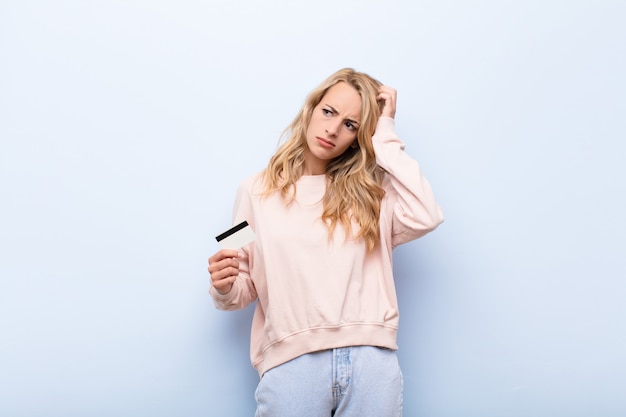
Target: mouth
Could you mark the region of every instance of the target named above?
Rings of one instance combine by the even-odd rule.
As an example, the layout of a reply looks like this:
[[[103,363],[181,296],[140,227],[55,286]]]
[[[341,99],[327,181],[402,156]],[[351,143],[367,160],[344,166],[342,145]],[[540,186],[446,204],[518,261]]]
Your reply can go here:
[[[318,142],[322,147],[329,148],[334,148],[335,146],[335,144],[325,139],[320,137],[316,137],[316,138]]]

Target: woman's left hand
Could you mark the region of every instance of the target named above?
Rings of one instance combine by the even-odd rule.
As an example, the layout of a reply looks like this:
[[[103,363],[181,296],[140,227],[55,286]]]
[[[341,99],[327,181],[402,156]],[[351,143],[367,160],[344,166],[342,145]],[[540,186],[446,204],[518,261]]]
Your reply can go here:
[[[379,87],[377,99],[384,101],[384,104],[381,116],[384,116],[394,118],[396,110],[396,103],[397,91],[391,87],[383,85]]]

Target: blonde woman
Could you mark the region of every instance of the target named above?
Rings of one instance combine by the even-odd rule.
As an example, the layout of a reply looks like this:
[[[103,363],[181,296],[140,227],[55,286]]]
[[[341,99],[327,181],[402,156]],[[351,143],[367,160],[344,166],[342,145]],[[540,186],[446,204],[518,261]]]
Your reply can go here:
[[[420,237],[436,228],[443,220],[443,215],[417,162],[404,152],[404,145],[395,133],[396,91],[365,74],[351,69],[342,69],[329,77],[307,97],[304,105],[286,131],[286,140],[270,160],[266,169],[244,181],[238,190],[234,208],[234,222],[248,221],[257,239],[239,250],[220,250],[208,259],[212,285],[210,292],[218,309],[237,310],[257,301],[251,332],[251,361],[261,378],[256,391],[257,417],[367,417],[401,416],[402,410],[402,376],[396,356],[396,339],[399,315],[392,269],[392,249],[398,245]]]

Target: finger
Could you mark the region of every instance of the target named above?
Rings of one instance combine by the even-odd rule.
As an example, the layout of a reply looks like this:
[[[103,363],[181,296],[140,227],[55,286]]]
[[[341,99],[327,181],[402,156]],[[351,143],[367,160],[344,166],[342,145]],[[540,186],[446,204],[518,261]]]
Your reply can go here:
[[[390,97],[386,97],[383,95],[382,99],[384,99],[384,103],[383,108],[381,114],[383,116],[394,118],[396,109],[395,103],[394,99]]]
[[[209,258],[209,264],[220,261],[227,258],[240,258],[243,256],[239,251],[231,249],[221,249]]]
[[[225,294],[229,292],[232,288],[239,275],[238,262],[232,258],[224,260],[217,264],[212,265],[209,269],[211,273],[211,281],[214,288],[220,293]],[[211,268],[220,268],[215,270],[211,272]]]
[[[390,101],[395,102],[395,98],[396,99],[394,94],[390,92],[380,92],[377,96],[377,100],[379,100]]]
[[[217,292],[223,294],[227,294],[232,288],[237,277],[230,277],[228,278],[215,283],[213,283],[213,286]]]
[[[397,94],[397,90],[391,87],[383,85],[379,87],[378,92],[380,94],[382,93],[390,95],[395,97]]]
[[[221,283],[222,281],[233,282],[237,278],[239,274],[239,270],[235,268],[228,268],[221,270],[211,274],[211,280],[214,285]]]
[[[236,270],[238,275],[239,267],[239,262],[234,258],[226,258],[216,262],[210,263],[208,269],[209,273],[213,276],[214,274],[218,274],[222,271],[227,269],[232,268]]]
[[[377,99],[385,102],[381,113],[382,116],[387,116],[393,118],[395,117],[396,105],[396,100],[397,92],[395,89],[388,86],[383,85],[379,87]]]
[[[396,101],[396,94],[392,92],[380,92],[377,97],[377,100],[383,100],[386,102],[390,102],[395,103]]]

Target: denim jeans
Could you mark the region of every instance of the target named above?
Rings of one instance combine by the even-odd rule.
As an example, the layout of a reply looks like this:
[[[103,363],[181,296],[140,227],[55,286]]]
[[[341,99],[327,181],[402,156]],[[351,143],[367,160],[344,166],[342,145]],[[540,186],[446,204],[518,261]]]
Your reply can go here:
[[[403,380],[395,351],[369,346],[357,346],[322,351],[303,355],[266,372],[259,383],[255,395],[257,403],[256,417],[400,417],[402,413]]]

